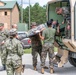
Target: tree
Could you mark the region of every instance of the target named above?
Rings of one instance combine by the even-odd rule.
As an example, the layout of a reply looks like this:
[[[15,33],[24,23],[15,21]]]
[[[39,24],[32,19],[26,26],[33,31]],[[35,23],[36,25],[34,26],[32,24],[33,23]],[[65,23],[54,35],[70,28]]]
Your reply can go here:
[[[39,4],[40,3],[35,3],[35,5],[33,6],[30,5],[30,16],[31,14],[30,21],[33,22],[37,22],[39,24],[45,23],[46,21],[46,6],[41,7]],[[29,22],[29,6],[23,10],[23,14],[24,12],[23,17],[23,21],[27,23]]]

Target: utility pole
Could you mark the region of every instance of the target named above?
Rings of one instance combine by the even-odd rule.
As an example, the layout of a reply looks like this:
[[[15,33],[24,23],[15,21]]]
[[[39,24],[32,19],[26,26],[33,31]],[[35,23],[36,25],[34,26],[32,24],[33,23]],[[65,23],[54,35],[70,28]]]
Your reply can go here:
[[[29,30],[30,28],[30,0],[29,1]]]
[[[21,0],[21,23],[23,23],[23,0]]]

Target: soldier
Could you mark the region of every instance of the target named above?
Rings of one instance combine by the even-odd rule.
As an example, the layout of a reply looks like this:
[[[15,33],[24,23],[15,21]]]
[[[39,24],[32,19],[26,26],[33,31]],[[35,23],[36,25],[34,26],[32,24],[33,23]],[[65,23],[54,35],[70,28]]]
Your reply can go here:
[[[32,46],[32,54],[33,64],[34,70],[37,70],[36,65],[37,67],[37,57],[39,53],[40,57],[41,60],[41,58],[42,46],[41,40],[39,36],[39,34],[35,34],[37,35],[34,35],[30,37]],[[35,28],[37,26],[36,22],[32,22],[31,27],[31,28]]]
[[[70,18],[70,11],[68,7],[61,7],[63,8],[58,7],[56,8],[56,12],[58,15],[62,15],[64,18],[64,19],[62,23],[62,24],[66,23],[68,18]]]
[[[4,24],[2,23],[0,23],[0,48],[1,60],[3,67],[0,67],[0,71],[5,70],[5,64],[6,60],[3,60],[4,56],[3,57],[3,52],[4,44],[9,35],[9,34],[8,30],[5,30],[4,28]]]
[[[47,28],[43,31],[42,36],[40,34],[40,37],[44,42],[41,55],[42,59],[41,66],[42,67],[41,72],[43,75],[44,71],[45,61],[46,59],[47,53],[48,51],[49,57],[49,61],[50,73],[53,73],[54,72],[53,68],[53,64],[54,52],[54,41],[55,31],[57,31],[53,28],[52,27],[52,23],[53,22],[49,21],[47,23],[48,28]]]
[[[63,16],[64,18],[63,22],[62,23],[62,24],[66,23],[67,24],[65,28],[65,34],[66,38],[70,38],[71,34],[70,31],[71,33],[70,27],[71,29],[70,23],[71,25],[70,19],[71,21],[70,15],[70,11],[68,7],[64,7],[60,8],[56,8],[56,13]],[[69,27],[69,31],[68,29]]]
[[[12,27],[13,28],[17,29],[17,27],[18,29],[17,24],[13,24]]]
[[[12,26],[12,30],[13,28],[17,30],[18,30],[18,28],[17,24],[13,24]],[[16,35],[16,39],[20,40],[20,39],[24,37]],[[23,64],[24,69],[25,67],[25,65]]]
[[[21,71],[22,71],[22,55],[23,55],[23,48],[20,41],[16,39],[17,33],[16,29],[12,29],[10,30],[10,38],[8,40],[6,40],[5,44],[4,44],[3,54],[5,56],[4,61],[6,59],[6,71],[7,71],[7,75],[14,75],[14,72],[15,72],[15,75],[21,75]],[[7,59],[6,59],[7,58]]]

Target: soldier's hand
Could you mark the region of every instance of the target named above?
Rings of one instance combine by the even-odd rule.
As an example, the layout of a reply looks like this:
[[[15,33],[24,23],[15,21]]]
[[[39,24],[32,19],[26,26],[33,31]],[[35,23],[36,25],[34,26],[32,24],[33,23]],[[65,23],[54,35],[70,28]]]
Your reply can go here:
[[[2,45],[6,42],[2,41],[1,44]]]
[[[64,24],[64,22],[61,23]]]

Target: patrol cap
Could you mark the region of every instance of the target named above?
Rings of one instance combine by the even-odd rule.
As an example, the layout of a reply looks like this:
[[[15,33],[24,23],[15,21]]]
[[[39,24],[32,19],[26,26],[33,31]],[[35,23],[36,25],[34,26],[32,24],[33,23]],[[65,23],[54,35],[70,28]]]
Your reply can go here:
[[[10,36],[17,34],[17,29],[13,28],[12,28],[9,33],[10,33]]]
[[[0,23],[0,26],[4,26],[4,24],[2,23]]]

